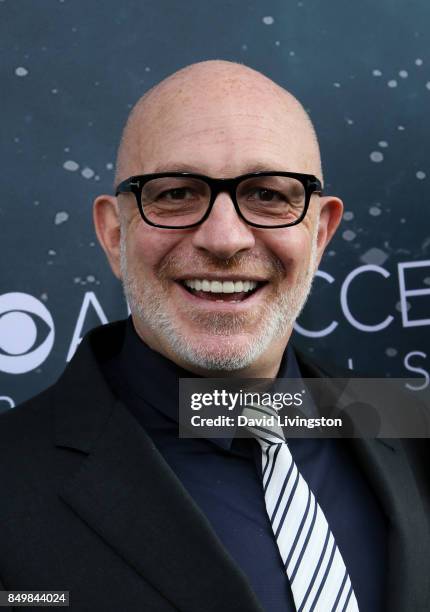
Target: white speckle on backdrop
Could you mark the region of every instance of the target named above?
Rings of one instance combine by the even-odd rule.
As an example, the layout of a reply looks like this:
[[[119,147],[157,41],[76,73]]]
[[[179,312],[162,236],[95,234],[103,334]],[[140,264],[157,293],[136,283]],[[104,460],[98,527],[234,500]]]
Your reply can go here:
[[[68,213],[64,211],[61,211],[57,213],[55,217],[55,225],[59,225],[65,222],[69,219],[69,215]]]
[[[387,148],[388,146],[388,142],[383,140],[382,140],[378,142],[378,146],[382,148]]]
[[[76,162],[72,160],[66,160],[68,161],[64,162],[63,167],[66,170],[71,171],[73,172],[78,170],[79,168],[79,164]]]
[[[271,16],[266,16],[262,18],[263,23],[266,25],[272,25],[274,22],[274,18]]]
[[[278,40],[276,40],[275,43],[276,46],[280,46],[280,41]]]
[[[425,277],[423,280],[423,284],[428,285],[426,286],[430,286],[430,277]]]
[[[354,213],[351,211],[345,211],[344,215],[343,213],[343,218],[345,221],[349,221],[353,219],[354,219]]]
[[[295,56],[295,51],[291,50],[289,53],[290,56],[293,57]]]
[[[398,352],[397,349],[389,347],[389,348],[386,349],[385,353],[388,357],[392,357],[396,356]]]
[[[113,168],[113,163],[109,162],[107,163],[106,164],[106,169],[108,170],[112,170]]]
[[[405,129],[406,128],[402,125],[398,125],[397,128],[399,131],[404,131]]]
[[[90,283],[96,282],[94,281],[96,280],[94,275],[87,275],[86,280]]]
[[[388,87],[393,88],[397,87],[397,81],[394,79],[392,79],[387,82]]]
[[[49,249],[48,251],[48,255],[53,256],[57,255],[56,254],[56,251],[52,249]]]
[[[23,77],[27,76],[28,74],[28,70],[24,67],[20,66],[16,68],[15,71],[16,76]]]
[[[430,81],[426,83],[426,87],[429,91],[430,90]]]
[[[353,120],[350,118],[346,118],[346,122],[348,125],[352,125],[354,124],[354,120]]]
[[[399,301],[398,301],[395,306],[396,310],[400,312],[402,312],[402,303]],[[410,310],[411,306],[410,302],[406,301],[405,303],[406,307],[406,311],[408,312]]]
[[[374,69],[372,72],[372,75],[377,77],[382,76],[382,72],[378,69]]]
[[[333,85],[335,88],[340,88],[341,86],[342,85],[338,82],[334,82]]]
[[[399,76],[402,78],[407,78],[408,76],[408,72],[405,70],[400,70],[399,72]]]
[[[373,247],[364,253],[360,258],[361,261],[367,264],[381,265],[388,259],[389,255],[380,249],[375,247]]]
[[[425,172],[420,170],[421,171],[417,171],[416,174],[417,179],[422,180],[426,178],[426,174]]]
[[[379,216],[382,212],[381,208],[377,205],[374,205],[369,208],[369,214],[372,216]]]
[[[417,66],[421,66],[423,64],[423,60],[421,58],[417,58],[415,61],[415,63]]]
[[[350,230],[347,230],[343,232],[342,236],[344,240],[349,242],[353,240],[356,236],[356,234],[354,231]]]
[[[94,172],[91,168],[87,167],[85,167],[81,172],[81,174],[84,178],[89,179],[93,177],[95,173]]]
[[[378,163],[382,162],[384,158],[383,154],[379,151],[372,151],[369,156],[372,162],[377,163]]]

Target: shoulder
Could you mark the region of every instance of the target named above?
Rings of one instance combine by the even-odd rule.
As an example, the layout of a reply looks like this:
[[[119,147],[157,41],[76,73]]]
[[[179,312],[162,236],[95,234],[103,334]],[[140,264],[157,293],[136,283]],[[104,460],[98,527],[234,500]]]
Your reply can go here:
[[[0,415],[0,453],[8,450],[18,455],[24,446],[26,451],[42,433],[49,431],[49,424],[52,419],[52,386],[16,407],[5,412]]]
[[[119,321],[114,323],[97,327],[85,335],[72,359],[56,382],[45,390],[14,408],[0,414],[0,455],[4,458],[6,453],[18,457],[23,454],[27,457],[35,450],[36,446],[45,446],[53,441],[55,424],[56,408],[64,406],[69,412],[73,410],[73,404],[89,403],[100,393],[100,388],[106,389],[106,383],[103,377],[101,365],[111,352],[116,350],[120,344],[124,333],[125,321]],[[0,460],[0,469],[4,462]]]
[[[52,433],[53,429],[52,406],[52,388],[48,388],[40,394],[18,406],[0,415],[0,483],[2,490],[2,502],[0,506],[0,522],[3,526],[10,518],[17,519],[17,512],[36,507],[40,498],[44,493],[47,483],[51,481],[50,471],[55,470],[56,462]]]
[[[413,470],[416,478],[426,490],[426,496],[430,500],[430,421],[425,400],[418,397],[413,397],[406,390],[396,387],[396,405],[407,411],[410,417],[413,409],[416,421],[422,425],[418,427],[421,437],[392,438],[398,448],[401,448]],[[324,397],[336,403],[351,382],[353,391],[359,390],[360,379],[369,381],[376,378],[373,374],[345,369],[329,362],[316,362],[310,359],[301,351],[294,347],[295,353],[302,377],[310,379],[320,379],[313,388],[318,389],[318,398]],[[380,414],[390,418],[391,414],[383,402],[374,404],[378,407]],[[374,396],[384,398],[383,389]],[[390,445],[390,440],[386,439],[387,444]],[[400,420],[399,431],[402,422]]]
[[[93,330],[84,337],[75,354],[56,383],[41,393],[18,406],[0,415],[0,482],[4,496],[0,505],[0,525],[23,510],[42,515],[46,507],[56,507],[57,492],[66,478],[77,470],[109,415],[115,400],[103,375],[100,362],[113,346],[113,338],[119,329],[115,323],[113,329],[109,326],[102,326]]]

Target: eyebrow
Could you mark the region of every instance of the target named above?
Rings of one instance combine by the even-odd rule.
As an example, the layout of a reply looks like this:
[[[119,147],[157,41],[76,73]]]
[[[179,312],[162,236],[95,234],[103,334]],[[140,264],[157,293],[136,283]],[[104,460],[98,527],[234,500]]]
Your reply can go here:
[[[172,163],[162,164],[157,166],[151,173],[176,172],[186,172],[206,175],[206,173],[202,167],[186,163],[176,163]],[[241,173],[242,174],[246,174],[255,172],[274,171],[284,171],[286,168],[280,168],[275,165],[265,163],[260,161],[261,162],[248,162]]]

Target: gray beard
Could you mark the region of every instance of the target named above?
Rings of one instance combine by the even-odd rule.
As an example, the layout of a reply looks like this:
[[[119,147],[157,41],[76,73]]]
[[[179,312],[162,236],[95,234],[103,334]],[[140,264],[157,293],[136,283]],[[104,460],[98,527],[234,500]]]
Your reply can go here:
[[[190,342],[169,314],[165,298],[152,290],[141,276],[132,272],[128,264],[126,250],[126,227],[121,227],[120,266],[124,293],[133,317],[150,330],[153,335],[161,340],[162,344],[170,348],[171,353],[178,356],[178,361],[200,369],[215,371],[236,371],[246,368],[256,361],[270,346],[273,342],[281,337],[287,337],[304,306],[310,293],[316,267],[317,230],[313,235],[309,267],[303,279],[287,293],[278,292],[274,299],[266,303],[258,325],[248,343],[236,345],[234,335],[243,331],[248,315],[227,313],[207,314],[188,312],[189,318],[205,332],[220,337],[218,348],[209,350],[204,343]]]

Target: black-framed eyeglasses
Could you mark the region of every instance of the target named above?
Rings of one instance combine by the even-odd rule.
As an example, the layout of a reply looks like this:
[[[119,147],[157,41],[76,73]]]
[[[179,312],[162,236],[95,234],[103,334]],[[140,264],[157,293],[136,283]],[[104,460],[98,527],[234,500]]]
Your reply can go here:
[[[313,175],[291,172],[265,172],[248,173],[234,178],[213,178],[203,175],[183,172],[171,172],[131,176],[116,187],[115,195],[132,192],[135,196],[142,219],[151,226],[169,229],[182,229],[194,227],[204,222],[208,217],[219,192],[228,193],[240,218],[253,227],[262,228],[280,228],[296,225],[304,219],[313,193],[322,194],[322,183]]]

